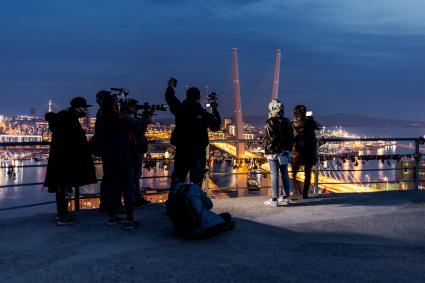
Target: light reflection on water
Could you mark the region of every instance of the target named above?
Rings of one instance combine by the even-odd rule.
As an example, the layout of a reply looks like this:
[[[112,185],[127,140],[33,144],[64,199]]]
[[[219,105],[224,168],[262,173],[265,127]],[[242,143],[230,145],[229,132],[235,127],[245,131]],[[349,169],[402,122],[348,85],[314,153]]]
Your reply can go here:
[[[54,194],[49,194],[46,189],[41,185],[35,185],[33,186],[0,188],[0,208],[29,204],[54,200]],[[229,190],[217,194],[218,197],[235,196],[262,195],[270,195],[270,188],[259,190],[256,185],[248,184],[247,175],[240,174],[228,176],[218,175],[212,175],[210,184],[211,192],[216,188]],[[42,183],[45,177],[46,167],[35,167],[23,168],[15,167],[16,179],[12,179],[7,173],[7,164],[13,164],[14,166],[46,164],[42,162],[35,162],[31,160],[19,161],[3,162],[0,171],[0,185],[10,185],[26,183]],[[162,176],[164,178],[142,179],[141,184],[142,187],[165,189],[170,186],[170,179],[168,178],[172,169],[164,170],[162,164],[158,162],[157,166],[149,170],[145,168],[142,175],[146,177],[153,176]],[[345,179],[366,182],[370,181],[389,180],[395,180],[396,175],[396,171],[376,171],[372,172],[355,172],[351,174],[348,171],[341,174]],[[367,161],[363,164],[360,160],[356,166],[350,161],[346,161],[342,166],[345,170],[358,169],[381,169],[396,168],[396,161],[385,162],[377,161]],[[370,150],[362,152],[363,155],[406,153],[411,153],[411,150],[401,149],[395,146],[374,150]],[[232,163],[224,161],[220,163],[213,163],[212,172],[219,173],[235,173],[241,171],[233,169]],[[270,175],[265,176],[253,174],[250,178],[254,183],[256,182],[263,187],[270,187]],[[97,194],[99,190],[99,185],[89,185],[81,188],[81,194]],[[101,166],[97,164],[96,169],[97,177],[102,178]]]

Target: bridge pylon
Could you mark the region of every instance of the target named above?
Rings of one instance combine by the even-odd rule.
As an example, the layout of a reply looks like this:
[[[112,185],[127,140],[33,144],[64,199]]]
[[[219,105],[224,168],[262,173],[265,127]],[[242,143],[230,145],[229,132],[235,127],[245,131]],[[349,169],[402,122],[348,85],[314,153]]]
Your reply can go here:
[[[240,91],[240,83],[239,78],[238,61],[237,48],[232,48],[232,55],[233,77],[233,88],[235,103],[235,128],[236,139],[244,139],[243,132],[243,124],[242,111]],[[235,144],[236,148],[236,154],[237,158],[243,158],[245,154],[245,145],[246,144],[242,143]]]
[[[53,103],[51,99],[49,99],[48,104],[48,112],[52,112],[53,110]]]
[[[281,50],[279,49],[276,50],[275,60],[274,75],[272,89],[272,95],[271,99],[278,99],[279,80],[280,74],[280,70],[281,54]]]

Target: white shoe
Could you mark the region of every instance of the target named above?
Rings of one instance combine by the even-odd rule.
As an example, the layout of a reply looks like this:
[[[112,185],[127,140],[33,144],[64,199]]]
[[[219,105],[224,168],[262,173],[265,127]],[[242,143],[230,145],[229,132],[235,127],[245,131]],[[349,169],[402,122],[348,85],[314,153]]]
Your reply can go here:
[[[277,207],[279,204],[277,200],[275,202],[273,199],[269,199],[265,201],[264,204],[266,205],[273,206]]]
[[[284,206],[288,206],[290,205],[290,201],[289,197],[284,198],[283,196],[280,196],[278,199],[279,204],[282,204]]]

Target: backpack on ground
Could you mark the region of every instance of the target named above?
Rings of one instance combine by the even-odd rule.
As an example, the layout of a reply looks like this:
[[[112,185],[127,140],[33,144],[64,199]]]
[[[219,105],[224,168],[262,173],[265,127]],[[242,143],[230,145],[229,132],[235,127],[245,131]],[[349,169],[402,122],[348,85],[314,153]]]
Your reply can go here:
[[[173,224],[175,229],[178,234],[183,234],[191,231],[199,227],[201,223],[200,217],[195,210],[192,204],[187,195],[187,194],[190,189],[191,185],[189,184],[185,184],[180,186],[177,190],[170,193],[169,198],[165,203],[168,215]]]

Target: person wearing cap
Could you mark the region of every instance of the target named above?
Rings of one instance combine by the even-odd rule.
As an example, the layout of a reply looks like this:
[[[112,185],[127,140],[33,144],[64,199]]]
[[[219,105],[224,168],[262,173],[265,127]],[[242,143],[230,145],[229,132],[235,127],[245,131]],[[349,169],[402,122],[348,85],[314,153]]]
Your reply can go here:
[[[193,87],[189,88],[186,93],[186,98],[182,103],[175,95],[175,80],[170,78],[165,94],[165,98],[171,112],[175,117],[175,122],[176,126],[172,132],[170,141],[176,148],[176,152],[174,158],[174,168],[172,174],[172,187],[178,182],[185,182],[188,173],[190,172],[190,181],[202,187],[205,170],[206,160],[206,148],[209,142],[208,135],[208,130],[219,131],[221,123],[221,118],[217,108],[217,104],[212,104],[212,109],[211,113],[202,107],[200,103],[200,89]]]
[[[50,112],[45,114],[45,119],[49,124],[49,128],[52,134],[47,169],[44,184],[50,193],[56,193],[57,215],[57,225],[66,225],[74,223],[76,221],[68,211],[68,202],[66,198],[67,192],[71,191],[73,187],[78,187],[98,182],[97,181],[94,164],[86,134],[81,125],[79,119],[85,117],[87,112],[87,108],[91,107],[83,97],[75,97],[70,102],[70,107],[57,113]]]

